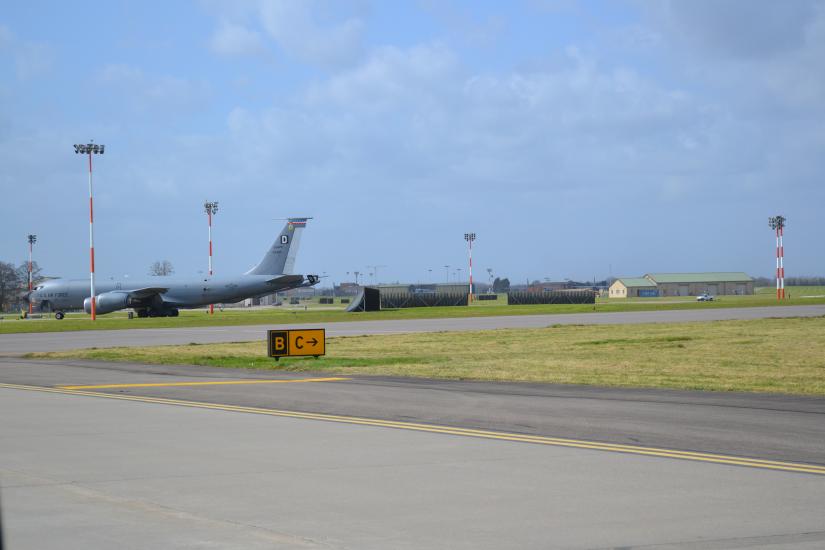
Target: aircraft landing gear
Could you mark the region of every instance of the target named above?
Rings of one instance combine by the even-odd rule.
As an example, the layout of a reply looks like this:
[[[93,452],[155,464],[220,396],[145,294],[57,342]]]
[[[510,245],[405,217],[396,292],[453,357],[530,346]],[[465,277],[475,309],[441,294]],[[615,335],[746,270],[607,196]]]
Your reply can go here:
[[[57,320],[62,320],[64,317],[65,316],[63,312],[62,311],[58,311],[54,313],[56,321]]]
[[[150,309],[138,310],[138,318],[147,317],[175,317],[179,316],[179,310],[176,308],[169,309]]]

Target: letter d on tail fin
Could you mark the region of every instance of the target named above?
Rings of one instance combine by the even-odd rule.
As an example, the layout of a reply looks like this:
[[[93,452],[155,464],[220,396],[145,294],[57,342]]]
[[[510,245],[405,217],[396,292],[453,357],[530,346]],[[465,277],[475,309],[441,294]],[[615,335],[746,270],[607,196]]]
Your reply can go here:
[[[250,275],[270,275],[291,274],[294,268],[295,260],[300,243],[301,235],[309,218],[305,217],[289,218],[281,233],[260,262],[254,268],[246,273]]]

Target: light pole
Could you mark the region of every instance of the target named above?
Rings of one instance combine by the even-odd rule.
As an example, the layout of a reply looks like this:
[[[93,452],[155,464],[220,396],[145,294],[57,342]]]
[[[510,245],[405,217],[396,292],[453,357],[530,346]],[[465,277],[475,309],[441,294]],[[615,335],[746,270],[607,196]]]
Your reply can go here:
[[[783,237],[786,220],[785,216],[777,215],[779,216],[769,217],[769,226],[776,231],[776,278],[777,300],[785,299],[784,270],[784,252]]]
[[[353,273],[355,277],[355,282],[356,286],[360,286],[358,284],[358,278],[361,272],[357,271],[353,271]]]
[[[76,154],[88,154],[88,159],[89,175],[88,179],[89,195],[89,227],[90,249],[90,298],[91,318],[92,322],[96,320],[95,287],[95,267],[94,244],[93,219],[93,201],[92,154],[104,154],[105,145],[97,144],[91,142],[87,144],[75,144],[74,149]]]
[[[33,307],[31,299],[31,295],[33,288],[33,281],[32,272],[33,266],[32,262],[33,246],[36,242],[37,236],[33,234],[29,234],[28,237],[29,249],[28,272],[29,305],[28,310],[30,315],[33,311]]]
[[[372,269],[372,274],[374,278],[374,284],[378,284],[378,269],[381,268],[388,267],[385,265],[367,265],[367,267]]]
[[[446,280],[447,284],[449,281],[449,270],[450,266],[449,265],[445,265],[444,268],[445,268]]]
[[[469,260],[469,302],[473,302],[473,288],[472,265],[472,245],[476,237],[476,233],[464,233],[464,239],[468,242]]]
[[[212,228],[212,217],[218,210],[218,202],[205,201],[204,208],[208,216],[208,240],[209,244],[208,267],[208,275],[211,277],[213,273],[212,259],[213,255],[212,234],[211,236]],[[209,309],[210,315],[214,315],[214,304],[210,304]]]

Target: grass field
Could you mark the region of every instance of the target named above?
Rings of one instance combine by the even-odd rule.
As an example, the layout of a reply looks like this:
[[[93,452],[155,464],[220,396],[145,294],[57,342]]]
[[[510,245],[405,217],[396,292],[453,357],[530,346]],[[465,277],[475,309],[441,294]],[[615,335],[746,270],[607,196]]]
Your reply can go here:
[[[286,310],[281,307],[258,308],[250,310],[236,308],[216,311],[214,316],[207,315],[204,310],[181,311],[180,318],[164,318],[128,319],[124,312],[101,315],[93,324],[86,314],[70,314],[62,321],[50,319],[17,320],[15,315],[5,315],[0,322],[0,333],[47,332],[86,330],[107,330],[141,328],[177,328],[188,327],[329,322],[360,320],[379,320],[537,314],[696,309],[785,305],[802,305],[825,304],[825,287],[794,287],[790,290],[791,298],[778,303],[773,289],[762,289],[752,296],[722,296],[713,302],[696,302],[694,297],[677,297],[634,299],[599,299],[595,305],[536,305],[508,306],[503,295],[495,302],[475,302],[471,307],[449,307],[417,308],[361,313],[346,313],[338,303],[336,309],[312,305],[306,310]]]
[[[99,349],[29,355],[40,358],[77,358],[167,364],[191,364],[233,368],[326,372],[344,375],[377,375],[505,381],[526,381],[611,386],[825,395],[825,317],[645,325],[555,326],[542,329],[369,336],[328,338],[326,356],[318,359],[267,359],[265,342],[225,344]]]

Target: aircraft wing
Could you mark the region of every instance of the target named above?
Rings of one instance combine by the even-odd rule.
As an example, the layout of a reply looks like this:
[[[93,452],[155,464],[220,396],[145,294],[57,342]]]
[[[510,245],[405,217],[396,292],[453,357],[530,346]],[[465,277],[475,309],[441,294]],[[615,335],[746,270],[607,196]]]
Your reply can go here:
[[[148,287],[138,289],[126,290],[122,291],[129,295],[129,297],[138,300],[144,300],[153,296],[156,295],[162,294],[168,291],[170,289],[163,287]]]

